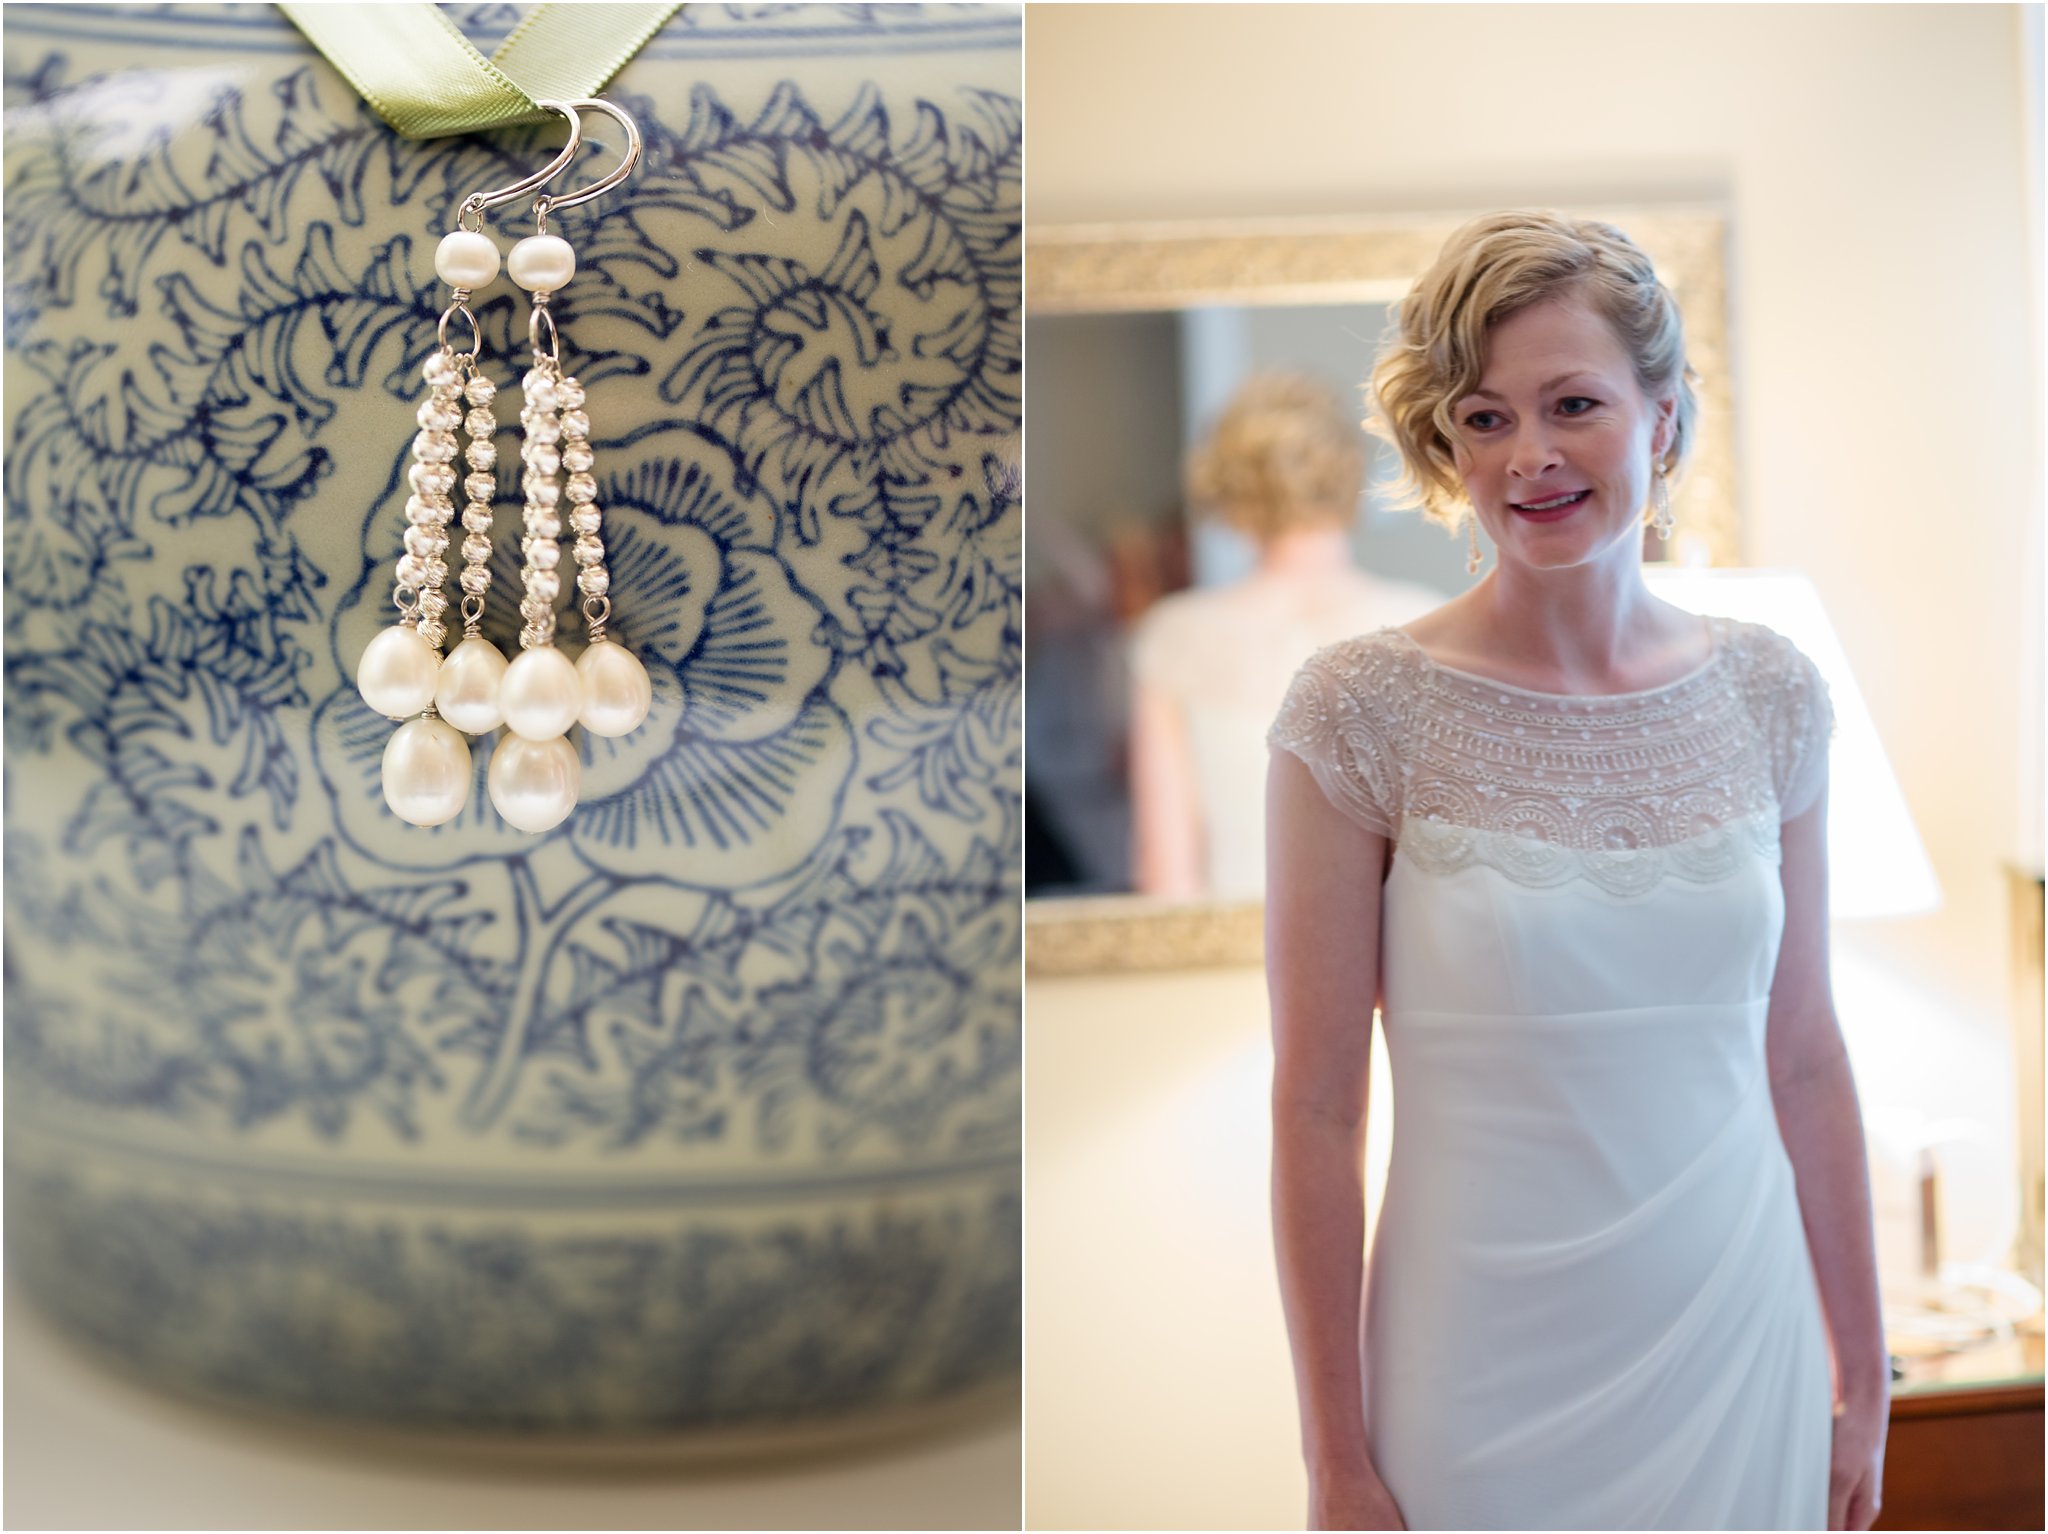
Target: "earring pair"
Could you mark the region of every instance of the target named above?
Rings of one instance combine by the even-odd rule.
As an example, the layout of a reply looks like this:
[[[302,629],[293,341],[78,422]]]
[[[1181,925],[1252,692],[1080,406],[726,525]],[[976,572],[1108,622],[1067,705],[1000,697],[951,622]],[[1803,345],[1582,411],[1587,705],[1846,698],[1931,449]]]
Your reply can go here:
[[[466,806],[473,776],[467,736],[500,731],[486,781],[493,805],[509,824],[534,834],[554,828],[573,810],[580,794],[581,759],[566,733],[578,723],[589,733],[621,737],[639,726],[651,709],[652,687],[644,666],[607,631],[612,609],[584,388],[563,370],[552,300],[575,274],[574,248],[547,228],[547,214],[589,201],[626,179],[641,156],[641,138],[631,117],[607,101],[541,102],[570,122],[568,142],[548,167],[509,187],[466,197],[436,253],[436,272],[452,291],[423,373],[430,395],[419,411],[394,597],[399,619],[369,643],[359,667],[358,686],[372,709],[403,722],[383,752],[382,781],[387,804],[399,818],[423,827],[447,823]],[[497,387],[480,369],[481,335],[467,300],[499,274],[499,249],[482,230],[484,210],[545,186],[573,160],[581,141],[581,111],[600,110],[620,123],[627,145],[620,164],[599,181],[568,196],[535,199],[536,233],[515,244],[503,267],[532,296],[528,330],[533,357],[522,382],[522,581],[520,654],[509,661],[481,632],[492,545]],[[461,588],[464,638],[444,659],[447,561],[458,451],[465,464]],[[565,506],[588,646],[573,664],[555,645]],[[448,329],[459,315],[469,326],[469,349],[455,350]]]

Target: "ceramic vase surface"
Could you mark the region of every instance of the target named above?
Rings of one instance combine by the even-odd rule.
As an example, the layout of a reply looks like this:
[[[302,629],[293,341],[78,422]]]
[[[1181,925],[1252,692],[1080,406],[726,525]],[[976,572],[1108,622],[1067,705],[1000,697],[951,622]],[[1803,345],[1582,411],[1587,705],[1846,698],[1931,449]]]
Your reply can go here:
[[[1020,410],[1020,15],[1004,6],[689,6],[607,89],[646,135],[644,164],[618,191],[557,218],[579,267],[556,306],[566,364],[586,386],[617,636],[653,673],[651,717],[619,740],[577,732],[583,802],[557,831],[530,837],[490,809],[482,737],[468,809],[433,831],[400,824],[382,803],[378,762],[393,728],[357,696],[354,665],[390,611],[419,378],[446,295],[432,258],[461,198],[543,164],[561,128],[400,140],[269,6],[44,6],[6,13],[6,1037],[10,1262],[40,1304],[78,1334],[184,1388],[290,1408],[477,1428],[663,1428],[774,1421],[933,1398],[1015,1370],[1018,1344],[1020,514],[1012,478]],[[527,363],[525,298],[503,279],[476,302],[501,421],[497,559],[484,633],[516,653],[517,387]],[[488,55],[524,7],[443,8]],[[577,183],[608,168],[617,144],[593,115]],[[533,226],[517,204],[488,226],[505,249]]]

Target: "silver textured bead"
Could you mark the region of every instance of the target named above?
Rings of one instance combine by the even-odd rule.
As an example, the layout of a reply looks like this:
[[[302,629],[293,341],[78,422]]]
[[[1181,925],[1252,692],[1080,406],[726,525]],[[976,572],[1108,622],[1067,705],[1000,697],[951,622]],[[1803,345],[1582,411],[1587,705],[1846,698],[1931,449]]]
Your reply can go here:
[[[427,431],[443,432],[452,431],[462,420],[460,412],[431,399],[421,405],[416,413],[416,420],[419,427]]]
[[[423,376],[430,385],[438,386],[457,382],[459,377],[458,370],[451,356],[436,351],[426,359],[422,369]]]
[[[594,500],[597,489],[594,477],[586,473],[579,473],[570,475],[566,485],[566,494],[571,503],[587,503]]]
[[[602,562],[604,554],[604,548],[601,541],[593,536],[586,536],[578,539],[574,546],[574,558],[579,565],[586,566]]]
[[[485,593],[491,581],[491,572],[488,566],[483,564],[472,564],[464,568],[459,577],[459,583],[463,591],[471,595],[480,596]]]
[[[462,523],[466,530],[475,533],[487,533],[492,530],[494,523],[493,514],[487,506],[472,505],[463,512]]]
[[[496,385],[488,378],[479,374],[471,377],[464,386],[464,396],[471,405],[480,407],[488,405],[494,398],[497,392]]]
[[[569,518],[571,528],[580,535],[588,535],[597,533],[601,525],[601,516],[597,507],[593,504],[575,507]]]
[[[481,533],[473,532],[463,541],[462,553],[465,560],[473,564],[481,563],[489,559],[491,551],[489,539]]]
[[[594,464],[594,455],[587,444],[582,442],[572,442],[564,447],[560,455],[561,465],[572,472],[588,471]]]
[[[463,482],[464,493],[470,501],[489,503],[494,499],[496,492],[496,482],[494,476],[479,472],[468,475]]]
[[[528,590],[535,597],[552,603],[560,591],[559,578],[554,571],[535,568],[526,572],[525,583]]]
[[[589,421],[586,413],[580,410],[572,410],[563,412],[560,418],[560,430],[563,437],[579,440],[587,438],[589,430]]]
[[[464,456],[467,463],[472,470],[490,470],[496,465],[498,455],[494,444],[490,440],[473,438],[465,449]]]
[[[441,554],[446,549],[448,541],[446,535],[434,527],[419,525],[407,526],[404,536],[404,546],[408,552],[425,559]]]
[[[578,588],[587,596],[598,596],[608,593],[609,583],[608,573],[601,567],[593,566],[582,570],[577,579]]]
[[[396,574],[398,584],[417,591],[424,582],[424,561],[419,557],[409,553],[399,558]]]
[[[557,401],[560,408],[564,410],[580,409],[586,403],[586,395],[583,387],[575,377],[568,377],[561,380],[556,389]]]
[[[523,418],[528,439],[537,443],[553,443],[559,440],[562,434],[561,425],[550,415],[539,415],[529,419]]]
[[[457,452],[457,441],[451,432],[434,431],[423,431],[414,438],[413,449],[414,457],[421,463],[439,465],[452,461]]]
[[[561,495],[561,488],[557,482],[544,476],[529,475],[523,487],[525,498],[529,506],[550,509],[558,505]]]
[[[454,487],[455,473],[445,465],[421,462],[412,464],[408,471],[408,479],[413,490],[424,495],[428,494],[445,496]]]
[[[489,409],[477,408],[468,412],[463,421],[464,429],[472,439],[487,441],[493,437],[497,430],[497,421],[495,416]]]
[[[423,561],[422,576],[427,588],[437,588],[445,582],[448,573],[445,563],[438,558],[428,558]]]
[[[408,523],[415,525],[437,525],[442,518],[443,510],[438,498],[431,498],[414,493],[405,503],[405,516]]]
[[[561,525],[558,517],[547,511],[527,517],[526,526],[529,536],[539,539],[550,540],[558,539],[561,535]]]
[[[534,444],[525,455],[526,462],[534,474],[551,477],[558,472],[562,463],[561,456],[555,448],[546,444]]]

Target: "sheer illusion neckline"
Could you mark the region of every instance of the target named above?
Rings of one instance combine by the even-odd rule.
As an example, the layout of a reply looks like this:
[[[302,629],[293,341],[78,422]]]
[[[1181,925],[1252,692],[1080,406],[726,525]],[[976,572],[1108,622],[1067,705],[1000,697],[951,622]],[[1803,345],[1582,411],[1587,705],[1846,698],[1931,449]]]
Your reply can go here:
[[[1398,628],[1388,627],[1383,631],[1414,653],[1428,670],[1474,685],[1524,697],[1560,703],[1589,703],[1655,699],[1701,679],[1716,669],[1726,654],[1722,623],[1709,614],[1705,618],[1709,639],[1709,650],[1705,659],[1683,674],[1653,687],[1625,692],[1574,694],[1528,689],[1496,678],[1454,667],[1437,660],[1414,638]]]

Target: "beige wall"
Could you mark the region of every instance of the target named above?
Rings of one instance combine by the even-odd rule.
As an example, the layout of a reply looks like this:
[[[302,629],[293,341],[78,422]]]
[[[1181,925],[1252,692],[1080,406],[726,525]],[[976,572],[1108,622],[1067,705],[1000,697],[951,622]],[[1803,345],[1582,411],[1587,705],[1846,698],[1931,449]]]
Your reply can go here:
[[[1299,1527],[1304,1516],[1287,1340],[1270,1258],[1265,1130],[1269,1066],[1262,973],[1240,969],[1102,982],[1032,980],[1027,1004],[1026,1507],[1032,1529],[1249,1529]]]
[[[1752,562],[1807,570],[1829,606],[1943,883],[1948,903],[1936,916],[1838,931],[1837,993],[1867,1103],[1890,1134],[1917,1114],[1976,1117],[1988,1144],[1957,1151],[1952,1228],[1963,1247],[1994,1248],[2011,1229],[2011,1132],[2002,859],[2039,856],[2038,769],[2038,614],[2023,571],[2041,542],[2038,311],[2033,302],[2022,6],[1067,6],[1034,6],[1027,17],[1027,212],[1032,223],[1713,199],[1728,207],[1741,485]],[[1035,1526],[1299,1526],[1301,1492],[1265,1234],[1261,989],[1250,974],[1031,985],[1028,1007],[1031,1276],[1027,1293],[1031,1521]],[[1906,1191],[1880,1174],[1887,1218],[1904,1219]],[[1223,1148],[1193,1160],[1206,1121]]]

